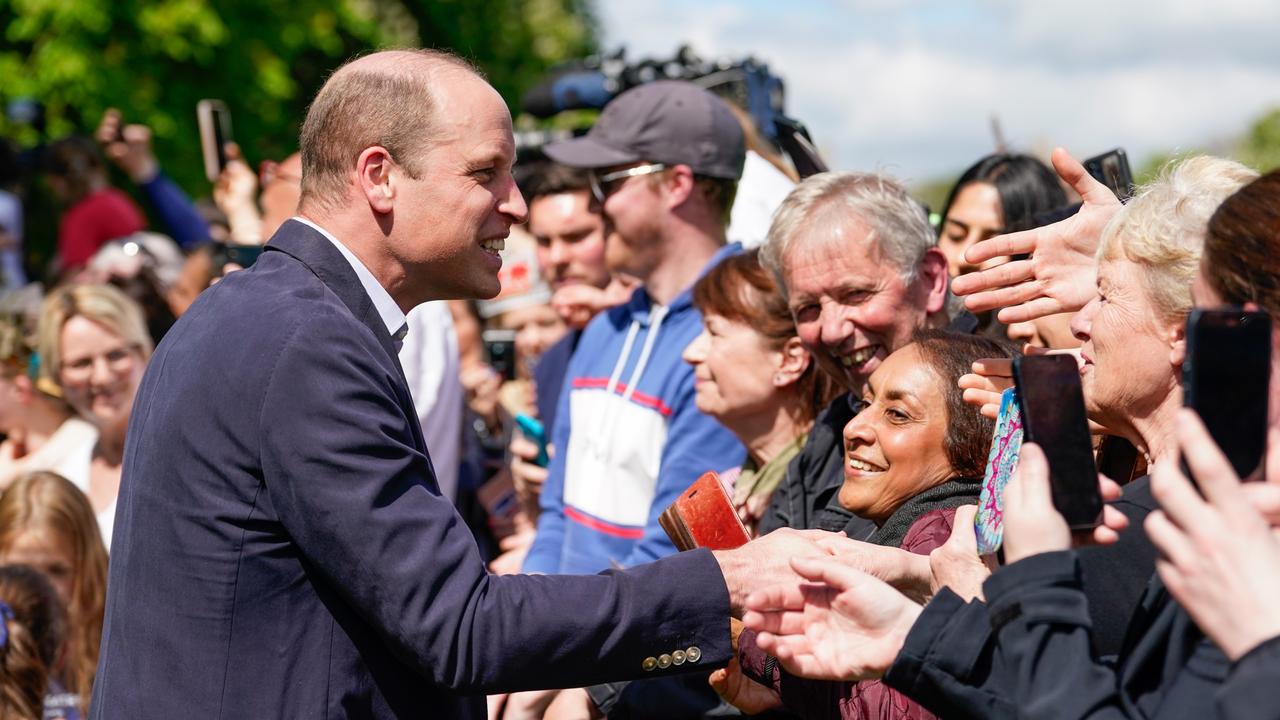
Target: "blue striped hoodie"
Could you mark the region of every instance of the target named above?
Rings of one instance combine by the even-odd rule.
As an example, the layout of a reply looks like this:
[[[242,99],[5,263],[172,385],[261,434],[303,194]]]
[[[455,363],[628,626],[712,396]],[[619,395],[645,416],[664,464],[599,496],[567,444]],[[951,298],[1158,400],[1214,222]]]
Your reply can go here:
[[[657,521],[662,512],[705,471],[740,466],[746,450],[728,430],[696,408],[693,369],[680,358],[686,346],[702,331],[702,319],[688,287],[667,306],[654,305],[643,286],[623,305],[600,314],[587,326],[570,362],[551,436],[557,451],[542,492],[537,537],[522,567],[525,572],[581,574],[644,563],[676,551]],[[742,249],[737,243],[721,248],[702,272]]]

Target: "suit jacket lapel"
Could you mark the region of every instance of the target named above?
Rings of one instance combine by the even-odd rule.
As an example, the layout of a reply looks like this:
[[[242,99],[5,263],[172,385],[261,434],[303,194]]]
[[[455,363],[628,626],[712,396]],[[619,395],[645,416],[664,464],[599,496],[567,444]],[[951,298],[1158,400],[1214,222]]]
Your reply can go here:
[[[343,301],[354,317],[369,328],[392,361],[401,379],[401,404],[414,420],[411,424],[416,442],[426,455],[427,450],[402,366],[394,342],[371,299],[348,261],[328,239],[305,224],[291,220],[283,225],[270,240],[265,249],[281,251],[295,258],[309,269]]]
[[[368,294],[345,257],[324,236],[305,224],[290,220],[285,223],[270,240],[265,250],[277,250],[285,252],[304,264],[342,300],[356,318],[370,329],[400,370],[398,355],[394,342]]]

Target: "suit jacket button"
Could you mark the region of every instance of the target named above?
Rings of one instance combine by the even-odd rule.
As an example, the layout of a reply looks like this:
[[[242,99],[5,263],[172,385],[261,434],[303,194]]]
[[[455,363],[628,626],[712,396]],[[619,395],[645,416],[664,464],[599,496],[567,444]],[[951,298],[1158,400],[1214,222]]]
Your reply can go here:
[[[642,668],[644,672],[653,671],[658,665],[658,660],[654,657],[651,656],[644,659],[642,663]]]
[[[686,655],[688,662],[695,663],[699,661],[701,657],[701,651],[699,647],[695,646],[691,646],[686,650]]]
[[[686,660],[687,655],[685,651],[681,650],[676,650],[671,654],[672,658],[673,665],[682,665]]]
[[[659,669],[666,669],[670,667],[672,663],[672,656],[664,653],[658,657],[657,662]]]

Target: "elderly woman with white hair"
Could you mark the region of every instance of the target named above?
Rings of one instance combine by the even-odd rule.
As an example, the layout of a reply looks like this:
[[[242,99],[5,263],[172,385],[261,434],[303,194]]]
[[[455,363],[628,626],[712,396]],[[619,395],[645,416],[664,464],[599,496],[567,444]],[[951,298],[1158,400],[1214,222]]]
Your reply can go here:
[[[1048,501],[1047,470],[1041,454],[1028,447],[1006,500],[1004,550],[1007,563],[984,583],[985,602],[964,603],[952,589],[943,589],[923,608],[876,580],[831,561],[798,564],[801,574],[829,585],[831,596],[825,608],[807,607],[802,632],[826,638],[823,646],[805,644],[805,635],[761,635],[757,642],[791,668],[803,668],[810,677],[878,677],[943,716],[1013,717],[1029,712],[1043,718],[1214,717],[1214,691],[1229,668],[1225,658],[1153,580],[1138,604],[1115,666],[1100,662],[1095,651],[1092,598],[1125,592],[1117,577],[1091,572],[1084,554],[1070,549],[1072,534]],[[1101,421],[1157,462],[1173,453],[1174,418],[1181,403],[1181,364],[1185,350],[1184,323],[1191,306],[1191,285],[1201,254],[1208,217],[1220,203],[1257,174],[1233,162],[1197,156],[1171,168],[1116,214],[1104,231],[1098,248],[1097,296],[1077,315],[1072,327],[1084,342],[1082,378],[1090,418]],[[779,595],[766,593],[749,603],[763,613],[746,618],[748,626],[780,629]],[[1126,497],[1152,507],[1145,478],[1126,487]],[[1128,570],[1152,576],[1150,559],[1130,559]],[[973,581],[956,588],[961,594],[982,595]],[[1029,500],[1033,488],[1044,491],[1039,505]],[[1136,528],[1123,537],[1139,539],[1151,551]],[[1120,567],[1126,557],[1111,557],[1110,568]]]

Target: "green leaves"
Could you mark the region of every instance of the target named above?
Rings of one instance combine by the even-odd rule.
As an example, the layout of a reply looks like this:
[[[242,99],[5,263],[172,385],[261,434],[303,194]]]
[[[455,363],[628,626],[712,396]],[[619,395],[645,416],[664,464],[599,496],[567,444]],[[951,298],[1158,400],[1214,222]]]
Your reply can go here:
[[[157,152],[166,171],[196,197],[209,192],[203,176],[195,114],[195,103],[203,97],[221,98],[232,111],[235,137],[251,162],[282,158],[296,149],[298,129],[310,98],[334,67],[355,54],[379,48],[423,46],[450,49],[476,62],[511,104],[552,65],[594,51],[596,25],[585,0],[0,0],[0,105],[20,96],[36,98],[46,106],[48,140],[73,132],[91,134],[106,107],[120,107],[126,121],[151,125]],[[36,131],[0,117],[0,134],[27,146],[36,143]]]

